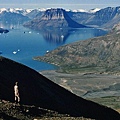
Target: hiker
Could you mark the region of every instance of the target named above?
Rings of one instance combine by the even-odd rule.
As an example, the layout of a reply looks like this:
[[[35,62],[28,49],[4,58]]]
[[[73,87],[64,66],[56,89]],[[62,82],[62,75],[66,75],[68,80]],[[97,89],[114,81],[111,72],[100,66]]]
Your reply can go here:
[[[20,102],[19,91],[18,86],[18,82],[16,82],[14,88],[15,99],[15,103],[19,103]]]

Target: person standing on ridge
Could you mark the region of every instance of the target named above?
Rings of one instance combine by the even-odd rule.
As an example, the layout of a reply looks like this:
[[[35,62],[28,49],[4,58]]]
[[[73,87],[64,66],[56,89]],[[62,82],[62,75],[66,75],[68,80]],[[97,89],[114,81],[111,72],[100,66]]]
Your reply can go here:
[[[15,103],[19,103],[20,102],[19,91],[18,86],[18,82],[16,82],[14,88],[15,99]]]

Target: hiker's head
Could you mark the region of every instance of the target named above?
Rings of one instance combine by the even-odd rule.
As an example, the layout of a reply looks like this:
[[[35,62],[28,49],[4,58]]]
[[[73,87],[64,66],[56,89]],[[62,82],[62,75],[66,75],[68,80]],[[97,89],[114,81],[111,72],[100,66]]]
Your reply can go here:
[[[16,82],[15,85],[18,85],[18,82]]]

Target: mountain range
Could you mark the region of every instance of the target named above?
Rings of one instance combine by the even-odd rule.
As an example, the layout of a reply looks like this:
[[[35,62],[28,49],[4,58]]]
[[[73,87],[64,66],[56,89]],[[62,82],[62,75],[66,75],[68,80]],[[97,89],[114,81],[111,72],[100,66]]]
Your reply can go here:
[[[0,99],[9,101],[14,102],[14,94],[13,87],[16,81],[18,82],[19,89],[21,101],[20,104],[23,105],[23,104],[28,105],[34,105],[34,106],[42,108],[56,111],[61,114],[67,114],[71,116],[75,116],[80,117],[82,116],[88,118],[103,120],[109,119],[110,120],[116,119],[119,120],[120,116],[120,114],[110,108],[100,105],[91,101],[86,100],[80,97],[79,97],[65,89],[53,82],[48,79],[39,73],[34,70],[27,67],[23,65],[9,59],[2,57],[0,57]]]
[[[43,8],[34,9],[30,9],[16,8],[0,8],[0,13],[5,12],[5,11],[8,12],[21,14],[26,15],[34,11],[38,11],[36,12],[40,11],[38,12],[44,12],[50,8],[47,9]],[[96,9],[92,9],[88,11],[87,11],[83,9],[79,9],[75,10],[66,9],[66,11],[70,12],[68,11],[75,12],[83,12],[94,13],[100,10],[99,8],[94,8]]]
[[[118,23],[120,19],[120,8],[119,6],[117,7],[108,7],[101,9],[97,9],[99,8],[92,9],[88,11],[82,9],[74,10],[65,10],[67,14],[70,18],[78,23],[86,26],[99,27],[107,29],[111,29],[114,25]],[[45,12],[49,9],[43,9],[45,8],[39,9],[28,9],[14,8],[4,9],[6,8],[1,8],[0,11],[0,21],[9,21],[14,22],[16,19],[16,21],[21,20],[25,22],[27,19],[27,21],[32,20],[34,19],[32,18],[37,18],[43,16],[44,12]],[[15,17],[10,17],[13,16]]]
[[[108,8],[101,9],[93,13],[83,12],[85,13],[80,12],[74,13],[75,12],[70,12],[68,13],[71,18],[81,24],[88,25],[95,27],[99,27],[103,28],[110,29],[114,26],[113,25],[118,23],[120,19],[120,7],[106,7]]]

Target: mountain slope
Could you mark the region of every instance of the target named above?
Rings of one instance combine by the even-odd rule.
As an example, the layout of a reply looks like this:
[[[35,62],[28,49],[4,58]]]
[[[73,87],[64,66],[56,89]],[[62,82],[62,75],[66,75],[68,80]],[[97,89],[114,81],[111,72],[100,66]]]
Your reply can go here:
[[[97,104],[93,102],[89,101],[86,100],[75,95],[63,88],[52,82],[40,74],[33,70],[23,65],[17,63],[8,59],[1,57],[0,58],[0,98],[5,100],[14,101],[13,87],[15,82],[18,81],[19,85],[21,101],[22,104],[34,105],[49,109],[54,110],[60,113],[69,114],[72,116],[83,116],[87,118],[91,118],[98,119],[106,120],[107,119],[112,120],[117,118],[119,120],[120,116],[118,113],[111,109]]]
[[[31,21],[29,22],[24,24],[24,26],[36,29],[47,28],[70,28],[68,27],[73,28],[81,28],[86,27],[86,26],[79,24],[71,19],[67,14],[65,10],[61,9],[48,9],[48,11],[47,9],[42,17],[39,17],[39,16],[35,18]]]
[[[107,7],[99,10],[93,13],[89,12],[91,13],[87,12],[68,12],[68,15],[75,21],[76,21],[81,24],[92,26],[96,27],[100,27],[108,29],[110,29],[115,25],[113,24],[118,24],[118,23],[120,19],[120,6],[116,7]]]

